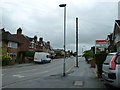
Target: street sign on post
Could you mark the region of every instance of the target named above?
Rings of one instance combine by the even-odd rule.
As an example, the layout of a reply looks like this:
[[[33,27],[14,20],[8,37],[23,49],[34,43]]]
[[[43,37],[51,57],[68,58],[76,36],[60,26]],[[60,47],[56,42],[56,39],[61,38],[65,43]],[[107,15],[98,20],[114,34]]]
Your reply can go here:
[[[96,40],[95,43],[95,54],[98,47],[99,49],[102,48],[100,49],[108,48],[108,41],[106,40]]]

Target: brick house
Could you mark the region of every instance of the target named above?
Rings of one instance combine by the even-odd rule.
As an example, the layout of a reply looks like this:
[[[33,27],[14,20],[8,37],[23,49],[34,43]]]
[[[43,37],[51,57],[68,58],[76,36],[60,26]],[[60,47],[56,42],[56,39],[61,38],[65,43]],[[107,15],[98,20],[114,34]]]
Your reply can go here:
[[[49,52],[53,49],[52,48],[49,41],[46,43],[41,36],[39,39],[39,41],[37,41],[37,36],[35,36],[32,38],[22,34],[22,29],[20,28],[17,29],[17,34],[14,34],[14,35],[21,43],[20,50],[23,51],[28,50],[32,50],[45,52]]]
[[[48,53],[52,51],[53,51],[53,50],[50,44],[50,41],[45,42],[42,37],[40,37],[38,43],[38,49],[37,47],[38,51],[48,52]]]
[[[34,38],[31,38],[22,34],[22,29],[20,28],[18,29],[17,30],[17,34],[14,34],[14,35],[21,43],[20,47],[20,51],[31,50],[36,50],[36,45],[37,39],[36,35]]]
[[[6,55],[10,56],[14,58],[16,58],[19,51],[19,49],[20,43],[18,39],[13,36],[10,32],[4,30],[4,29],[5,28],[1,29],[2,35],[2,47],[6,46],[5,47],[7,48]]]

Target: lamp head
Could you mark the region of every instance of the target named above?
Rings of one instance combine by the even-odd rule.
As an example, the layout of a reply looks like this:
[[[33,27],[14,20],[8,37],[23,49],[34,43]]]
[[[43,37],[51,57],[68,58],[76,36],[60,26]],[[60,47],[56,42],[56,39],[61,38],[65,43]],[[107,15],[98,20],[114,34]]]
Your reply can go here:
[[[65,7],[67,5],[65,4],[60,4],[59,7]]]

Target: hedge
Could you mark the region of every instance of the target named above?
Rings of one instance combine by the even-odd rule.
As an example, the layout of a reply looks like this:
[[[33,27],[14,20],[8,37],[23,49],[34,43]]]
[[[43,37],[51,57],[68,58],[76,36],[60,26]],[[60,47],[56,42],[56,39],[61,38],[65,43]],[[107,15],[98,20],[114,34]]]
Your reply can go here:
[[[100,53],[95,54],[95,62],[97,66],[97,69],[98,77],[102,78],[101,77],[103,71],[102,70],[102,65],[106,58],[107,54],[108,53],[102,52]]]
[[[25,50],[27,51],[20,51],[18,56],[17,61],[19,64],[27,62],[25,60],[25,58],[29,59],[29,63],[30,61],[31,63],[34,58],[34,55],[35,51],[30,50],[32,51]]]
[[[10,56],[4,55],[2,57],[2,66],[9,65],[11,64],[12,58]]]

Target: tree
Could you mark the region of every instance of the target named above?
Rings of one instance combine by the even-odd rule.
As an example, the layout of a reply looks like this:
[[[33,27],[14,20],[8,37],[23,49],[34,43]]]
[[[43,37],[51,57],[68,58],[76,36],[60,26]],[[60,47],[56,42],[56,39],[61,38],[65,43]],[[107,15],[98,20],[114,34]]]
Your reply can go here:
[[[83,57],[84,56],[86,60],[86,61],[91,60],[94,58],[94,54],[92,50],[91,49],[89,50],[84,51]]]
[[[1,50],[2,48],[2,55],[6,55],[7,53],[7,46],[2,46]]]

